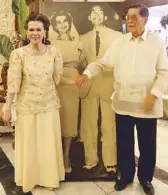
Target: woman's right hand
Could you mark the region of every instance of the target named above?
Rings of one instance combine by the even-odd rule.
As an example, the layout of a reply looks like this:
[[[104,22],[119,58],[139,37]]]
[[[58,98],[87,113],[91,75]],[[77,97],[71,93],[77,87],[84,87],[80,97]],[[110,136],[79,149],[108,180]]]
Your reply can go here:
[[[66,84],[75,85],[76,78],[70,77],[68,78],[62,78],[62,82]]]
[[[6,126],[10,128],[11,127],[10,123],[11,117],[11,109],[5,109],[4,112],[4,116],[3,114],[2,118]]]

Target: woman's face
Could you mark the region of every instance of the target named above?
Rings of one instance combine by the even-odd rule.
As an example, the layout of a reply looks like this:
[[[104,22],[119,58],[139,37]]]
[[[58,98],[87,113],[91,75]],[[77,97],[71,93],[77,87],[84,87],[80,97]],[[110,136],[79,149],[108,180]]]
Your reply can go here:
[[[56,29],[57,29],[59,33],[66,33],[69,29],[69,24],[67,19],[66,16],[57,16],[56,19]]]
[[[38,21],[31,21],[28,23],[27,36],[28,40],[29,38],[30,43],[34,44],[38,44],[42,42],[44,35],[45,37],[45,32],[44,27],[42,22]]]

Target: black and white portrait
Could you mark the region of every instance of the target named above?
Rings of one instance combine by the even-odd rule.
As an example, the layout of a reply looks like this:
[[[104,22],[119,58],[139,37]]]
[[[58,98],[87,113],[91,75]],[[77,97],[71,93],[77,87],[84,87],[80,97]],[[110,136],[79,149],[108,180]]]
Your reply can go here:
[[[61,126],[63,142],[64,162],[67,180],[110,179],[113,179],[113,171],[116,165],[116,140],[114,114],[111,108],[111,96],[113,87],[113,80],[111,76],[112,72],[108,71],[97,76],[93,79],[89,80],[83,88],[79,89],[74,85],[70,85],[62,83],[58,86],[58,91],[61,103],[60,115],[61,121]],[[50,20],[51,25],[49,33],[50,42],[61,51],[63,60],[63,72],[64,78],[74,78],[83,72],[89,63],[101,58],[112,43],[121,36],[122,26],[122,7],[121,3],[81,3],[41,3],[41,13],[45,14]]]

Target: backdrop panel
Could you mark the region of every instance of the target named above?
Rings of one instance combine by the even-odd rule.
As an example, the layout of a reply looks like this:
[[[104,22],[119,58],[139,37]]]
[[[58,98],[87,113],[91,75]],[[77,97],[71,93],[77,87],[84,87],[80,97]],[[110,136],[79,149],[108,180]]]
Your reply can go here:
[[[110,156],[115,156],[115,152],[113,155],[113,143],[115,151],[115,136],[114,123],[109,123],[109,127],[105,131],[103,128],[103,121],[108,119],[102,119],[102,116],[111,116],[111,101],[110,97],[112,92],[112,87],[108,88],[112,84],[112,72],[110,76],[108,75],[101,78],[97,78],[87,86],[89,89],[81,100],[78,95],[78,90],[73,87],[61,85],[59,89],[58,89],[62,105],[61,116],[62,131],[64,147],[64,158],[67,169],[66,180],[83,180],[96,179],[111,180],[112,178],[110,174],[105,167],[105,162],[114,160]],[[78,66],[77,70],[81,73],[90,62],[102,57],[104,53],[113,41],[114,41],[121,35],[120,32],[122,28],[122,3],[112,3],[108,2],[104,3],[66,3],[42,3],[40,6],[40,12],[50,18],[51,26],[49,36],[51,43],[60,49],[63,57],[64,67],[64,75],[71,77],[77,76],[78,74],[73,65]],[[86,126],[94,123],[98,126],[87,130]],[[94,159],[97,165],[92,168],[88,167]],[[81,116],[82,110],[85,116]],[[78,126],[77,131],[74,123]],[[99,31],[99,36],[97,36],[97,31]],[[106,106],[106,110],[102,109]],[[70,155],[70,159],[66,157]],[[94,102],[93,97],[96,97]],[[74,118],[75,115],[76,121]],[[110,85],[108,83],[109,80]]]

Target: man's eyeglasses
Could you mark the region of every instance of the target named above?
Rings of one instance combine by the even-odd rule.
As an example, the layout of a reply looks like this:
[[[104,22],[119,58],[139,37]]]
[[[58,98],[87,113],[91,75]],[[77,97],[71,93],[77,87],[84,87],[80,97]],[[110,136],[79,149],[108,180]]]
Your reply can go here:
[[[140,16],[134,15],[126,15],[125,18],[126,21],[130,21],[129,20],[133,21],[137,21],[138,20]]]

